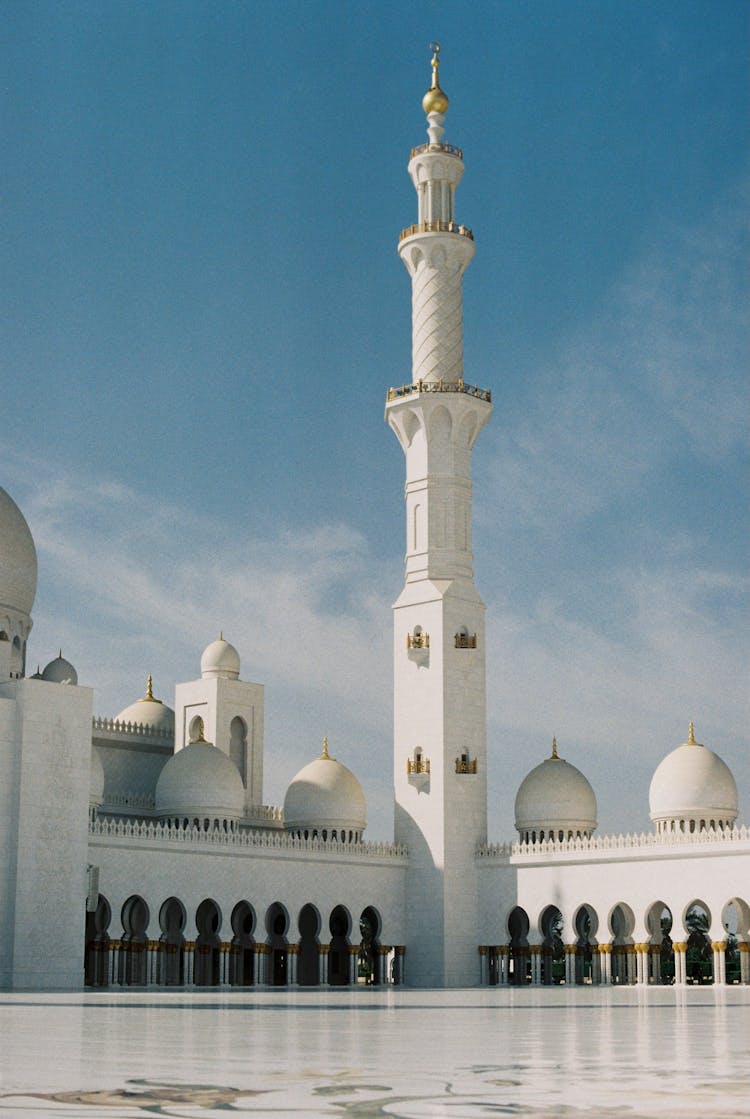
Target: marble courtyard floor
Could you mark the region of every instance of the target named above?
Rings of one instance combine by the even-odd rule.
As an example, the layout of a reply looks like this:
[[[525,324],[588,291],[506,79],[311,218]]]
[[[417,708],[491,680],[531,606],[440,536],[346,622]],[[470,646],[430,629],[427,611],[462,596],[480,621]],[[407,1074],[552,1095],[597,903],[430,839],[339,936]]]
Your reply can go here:
[[[346,1119],[518,1116],[524,1119],[673,1119],[733,1119],[750,1116],[750,988],[615,988],[423,991],[397,989],[158,992],[143,990],[57,994],[0,993],[0,1118],[128,1119],[150,1115],[207,1119],[334,1116]]]

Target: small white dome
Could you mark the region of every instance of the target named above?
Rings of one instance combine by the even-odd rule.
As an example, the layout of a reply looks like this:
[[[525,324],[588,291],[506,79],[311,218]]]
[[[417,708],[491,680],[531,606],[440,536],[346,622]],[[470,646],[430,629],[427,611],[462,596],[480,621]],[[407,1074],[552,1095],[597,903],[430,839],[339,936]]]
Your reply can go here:
[[[89,799],[90,806],[99,807],[103,800],[104,795],[105,777],[103,765],[98,749],[92,746],[91,757]]]
[[[0,604],[27,615],[31,614],[37,586],[37,559],[35,545],[27,523],[19,508],[5,490],[0,486]]]
[[[173,755],[161,771],[155,790],[155,810],[160,818],[177,818],[221,820],[239,820],[244,814],[245,790],[238,769],[227,755],[210,743],[200,741],[190,743]]]
[[[671,822],[709,826],[713,820],[715,826],[732,826],[738,814],[738,794],[736,782],[728,766],[716,753],[695,741],[693,723],[690,724],[688,741],[670,752],[661,762],[654,773],[649,790],[650,817],[654,823],[664,825],[658,830],[669,830],[666,826]]]
[[[125,724],[142,725],[162,731],[173,733],[175,722],[174,710],[153,696],[152,678],[150,674],[147,678],[147,686],[146,695],[121,711],[116,717],[116,721]]]
[[[323,753],[297,773],[288,787],[284,802],[284,823],[287,830],[331,830],[352,831],[361,834],[366,827],[366,800],[359,781],[349,769],[328,754],[327,741],[325,739]]]
[[[528,841],[532,836],[539,839],[558,838],[561,831],[566,839],[570,834],[590,836],[597,826],[597,808],[595,794],[588,780],[577,768],[558,757],[556,741],[553,740],[553,755],[537,766],[525,777],[518,790],[515,802],[515,824],[522,840]]]
[[[62,656],[61,649],[59,655],[47,664],[42,672],[41,677],[44,681],[64,684],[78,685],[78,678],[76,670],[72,664]]]
[[[240,666],[240,657],[235,647],[224,639],[222,634],[219,638],[207,646],[201,657],[201,677],[217,677],[233,679],[239,678]]]

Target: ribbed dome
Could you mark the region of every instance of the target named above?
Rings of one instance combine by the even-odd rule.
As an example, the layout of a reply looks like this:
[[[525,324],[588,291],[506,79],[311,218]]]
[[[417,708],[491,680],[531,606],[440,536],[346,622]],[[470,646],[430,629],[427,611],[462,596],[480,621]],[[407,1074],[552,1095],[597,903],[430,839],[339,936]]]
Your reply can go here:
[[[116,720],[124,724],[130,723],[134,725],[141,724],[161,731],[174,732],[175,719],[174,710],[153,696],[152,678],[149,674],[147,681],[146,695],[124,709],[116,716]]]
[[[583,835],[588,836],[595,830],[597,823],[596,799],[592,787],[580,770],[557,756],[557,741],[553,740],[553,755],[531,770],[519,787],[515,802],[515,822],[522,841],[555,838]]]
[[[229,757],[209,742],[192,742],[174,755],[163,768],[158,780],[155,793],[155,807],[157,815],[162,818],[176,818],[222,820],[238,820],[244,813],[245,790],[238,770]]]
[[[19,508],[5,490],[0,486],[0,604],[30,616],[33,605],[37,584],[37,561],[35,545],[27,523]]]
[[[201,657],[201,677],[217,677],[238,679],[240,670],[240,657],[235,647],[228,642],[221,635],[218,639],[207,646]]]
[[[48,682],[77,685],[78,681],[77,671],[71,663],[62,656],[61,650],[59,655],[46,665],[41,675],[42,679]]]
[[[671,830],[672,822],[680,831],[685,829],[679,825],[706,826],[732,826],[738,814],[738,794],[736,782],[728,766],[716,753],[694,740],[694,724],[690,723],[688,741],[670,752],[658,766],[652,778],[649,793],[650,817],[660,831]]]
[[[105,781],[105,777],[103,765],[98,749],[92,746],[91,757],[89,801],[90,806],[95,807],[100,806],[103,800]]]
[[[322,755],[307,765],[294,777],[287,790],[284,802],[284,823],[288,830],[303,830],[355,832],[358,838],[366,827],[366,800],[359,781],[347,767],[329,756],[326,739]]]

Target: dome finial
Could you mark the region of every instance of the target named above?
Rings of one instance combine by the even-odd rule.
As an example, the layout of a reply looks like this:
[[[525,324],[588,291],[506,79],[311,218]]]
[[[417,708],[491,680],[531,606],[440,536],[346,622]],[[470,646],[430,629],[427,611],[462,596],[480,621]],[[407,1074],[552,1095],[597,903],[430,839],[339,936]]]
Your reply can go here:
[[[153,684],[152,675],[149,673],[147,677],[147,683],[146,694],[144,699],[149,700],[154,700],[153,691]]]
[[[328,747],[328,740],[326,735],[323,741],[323,748],[322,752],[320,756],[322,759],[326,759],[330,760],[330,757]]]
[[[560,760],[559,757],[557,747],[556,736],[553,736],[552,745],[552,752],[551,756],[549,760]]]
[[[219,634],[219,640],[221,641],[225,640],[223,638],[223,631],[224,630],[220,629]]]
[[[696,744],[694,733],[694,724],[692,720],[689,723],[689,731],[688,744]]]
[[[441,88],[439,82],[439,60],[440,44],[434,41],[430,43],[430,48],[433,53],[431,61],[432,73],[431,85],[421,101],[426,114],[435,113],[443,114],[447,111],[449,104],[448,98]]]

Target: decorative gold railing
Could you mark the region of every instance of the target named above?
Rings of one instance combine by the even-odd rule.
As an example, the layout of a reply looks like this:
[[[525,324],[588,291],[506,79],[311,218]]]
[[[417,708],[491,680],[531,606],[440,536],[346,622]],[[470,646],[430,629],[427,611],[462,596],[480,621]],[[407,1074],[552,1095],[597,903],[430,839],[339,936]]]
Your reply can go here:
[[[430,771],[430,760],[420,757],[413,759],[407,759],[407,775],[411,776],[416,775],[425,774],[429,775]]]
[[[449,144],[433,143],[425,143],[411,149],[410,159],[418,155],[427,152],[440,152],[455,156],[461,160],[463,156],[462,149]]]
[[[419,634],[407,634],[406,641],[407,649],[429,649],[430,642],[429,638],[429,634]]]
[[[473,231],[466,226],[458,224],[453,221],[429,221],[417,223],[407,227],[401,231],[399,238],[399,242],[408,237],[420,233],[429,233],[446,232],[466,237],[473,241]]]
[[[457,633],[454,635],[455,649],[476,649],[477,645],[477,637],[476,632],[472,635],[464,633]]]
[[[455,772],[458,774],[477,774],[477,759],[471,761],[467,758],[461,758],[457,757],[455,760]]]
[[[387,402],[403,397],[419,393],[461,393],[491,403],[491,391],[482,389],[475,385],[466,384],[463,380],[453,382],[441,381],[421,381],[405,384],[398,387],[392,387],[387,390]]]

